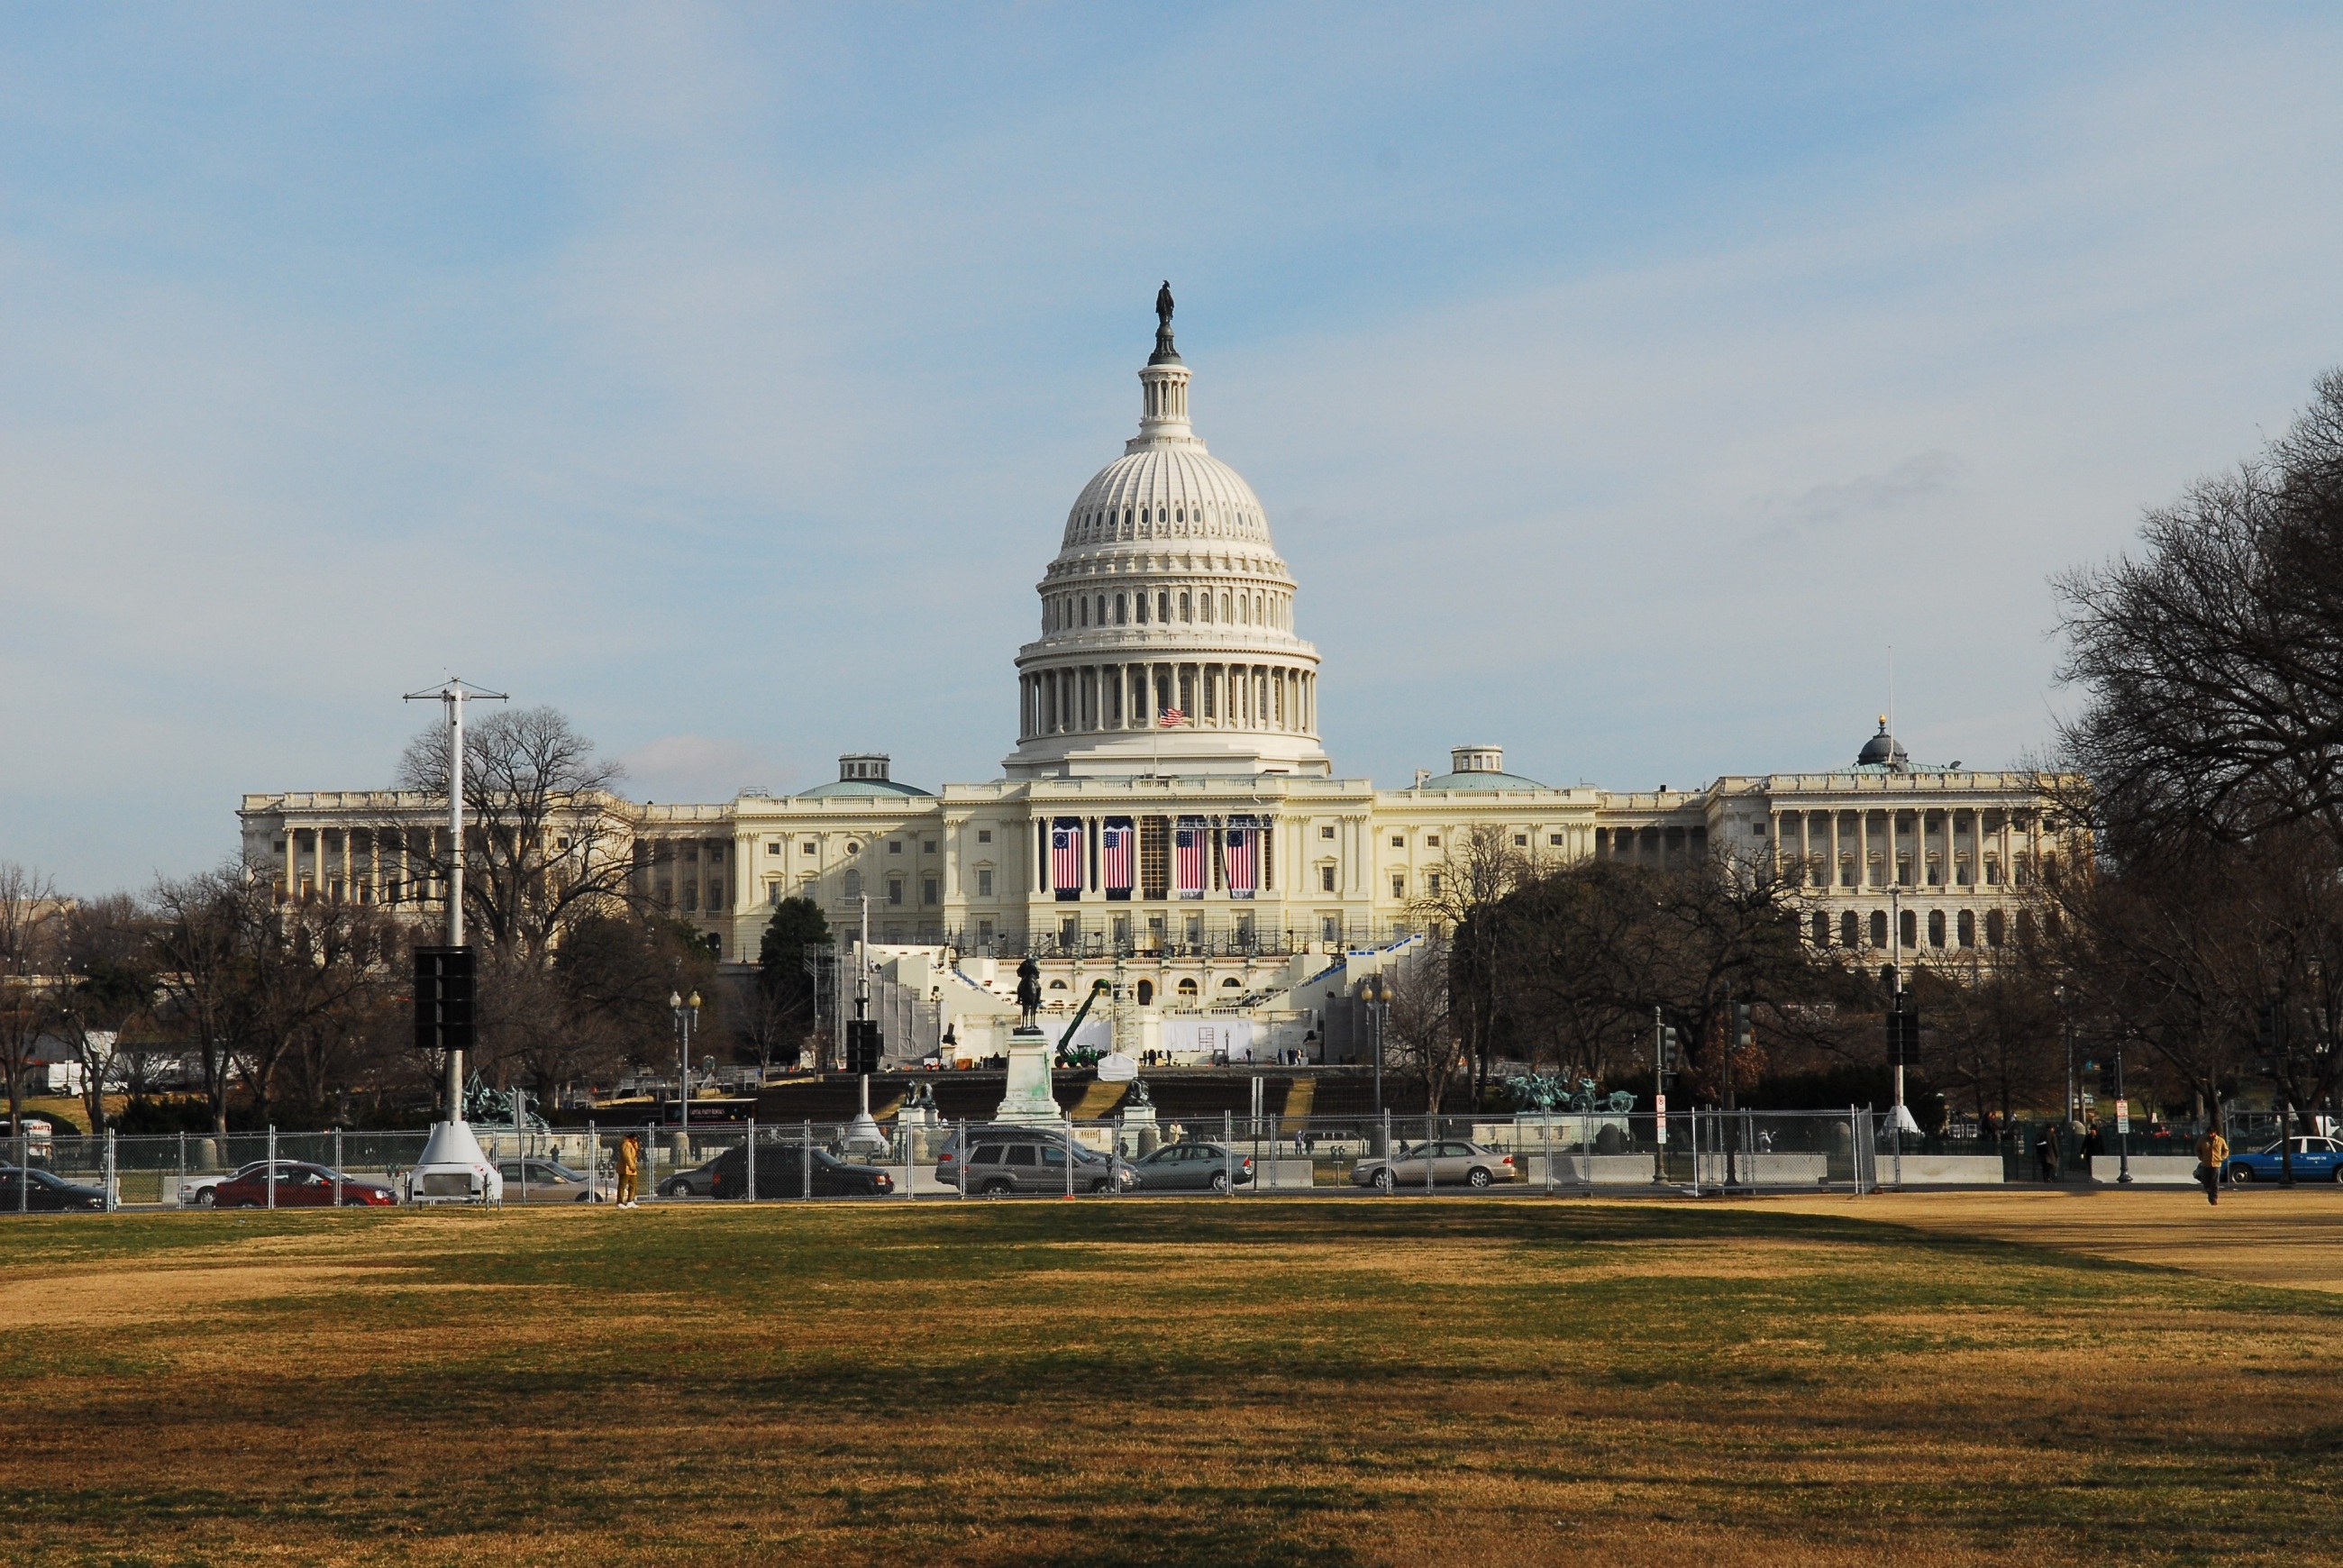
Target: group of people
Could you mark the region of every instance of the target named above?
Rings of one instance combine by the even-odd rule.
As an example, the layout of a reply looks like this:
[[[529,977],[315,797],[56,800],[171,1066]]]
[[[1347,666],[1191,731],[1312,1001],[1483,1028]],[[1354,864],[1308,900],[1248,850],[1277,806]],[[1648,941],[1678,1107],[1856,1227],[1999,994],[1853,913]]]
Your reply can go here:
[[[2209,1129],[2196,1141],[2194,1150],[2197,1162],[2194,1177],[2205,1188],[2209,1202],[2217,1206],[2223,1171],[2230,1154],[2229,1144],[2217,1129]],[[2061,1151],[2058,1123],[2046,1123],[2038,1132],[2033,1147],[2040,1179],[2046,1183],[2059,1181]],[[2087,1159],[2105,1153],[2104,1133],[2095,1117],[2079,1131],[2080,1151]]]

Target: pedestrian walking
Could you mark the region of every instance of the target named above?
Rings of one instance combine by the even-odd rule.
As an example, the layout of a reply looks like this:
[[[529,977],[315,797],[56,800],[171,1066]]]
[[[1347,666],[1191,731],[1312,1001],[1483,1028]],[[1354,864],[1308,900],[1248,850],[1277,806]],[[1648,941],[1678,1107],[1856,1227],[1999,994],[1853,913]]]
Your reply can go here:
[[[639,1158],[639,1146],[636,1138],[630,1134],[622,1140],[618,1151],[616,1162],[617,1188],[617,1207],[626,1209],[637,1207],[637,1183]]]
[[[2222,1173],[2229,1153],[2229,1147],[2217,1128],[2209,1128],[2196,1143],[2196,1155],[2198,1161],[2195,1174],[2206,1190],[2209,1203],[2217,1206]]]
[[[2105,1152],[2103,1130],[2095,1117],[2088,1120],[2082,1142],[2082,1152],[2087,1160],[2099,1156]]]
[[[2045,1182],[2054,1182],[2058,1180],[2059,1146],[2056,1124],[2045,1123],[2034,1145],[2040,1180]]]

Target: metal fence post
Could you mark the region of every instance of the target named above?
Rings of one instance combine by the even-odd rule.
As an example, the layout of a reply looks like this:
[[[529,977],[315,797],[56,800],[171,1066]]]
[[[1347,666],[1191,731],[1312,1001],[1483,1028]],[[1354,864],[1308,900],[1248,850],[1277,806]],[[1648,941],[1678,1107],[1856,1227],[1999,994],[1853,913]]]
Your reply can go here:
[[[1553,1131],[1551,1113],[1541,1116],[1542,1135],[1544,1161],[1544,1185],[1546,1196],[1552,1197],[1555,1191],[1555,1181],[1553,1168],[1554,1151],[1552,1134]]]
[[[598,1186],[599,1146],[596,1121],[588,1119],[585,1155],[588,1165],[588,1200],[590,1203],[598,1203],[601,1201]]]
[[[912,1198],[916,1167],[914,1146],[914,1128],[905,1122],[899,1111],[897,1124],[897,1134],[902,1144],[904,1180],[900,1196],[907,1200]]]
[[[333,1205],[337,1208],[343,1205],[343,1149],[342,1130],[337,1125],[332,1131],[332,1163],[334,1171],[333,1189]]]
[[[1591,1111],[1582,1111],[1582,1133],[1579,1150],[1579,1161],[1583,1195],[1591,1198],[1593,1183],[1592,1177],[1594,1149],[1594,1136],[1591,1126]]]
[[[1233,1197],[1237,1194],[1237,1176],[1239,1169],[1239,1158],[1235,1148],[1233,1111],[1224,1111],[1223,1135],[1222,1139],[1224,1171],[1228,1181],[1227,1196]]]
[[[277,1136],[276,1130],[272,1124],[267,1127],[266,1143],[266,1207],[273,1211],[276,1206],[277,1170]]]
[[[1433,1195],[1434,1191],[1436,1133],[1436,1115],[1426,1114],[1426,1138],[1423,1151],[1425,1164],[1425,1191],[1428,1196]]]
[[[1383,1188],[1386,1194],[1395,1195],[1396,1188],[1395,1159],[1392,1142],[1391,1129],[1392,1113],[1386,1108],[1382,1114],[1382,1141],[1383,1171],[1389,1179]]]
[[[183,1129],[177,1135],[178,1183],[173,1188],[172,1201],[175,1206],[183,1201],[182,1196],[186,1180],[186,1135]]]
[[[657,1177],[659,1151],[655,1128],[647,1123],[643,1130],[637,1201],[657,1201],[658,1181]]]
[[[753,1204],[758,1200],[757,1173],[757,1124],[753,1117],[748,1121],[748,1135],[745,1159],[746,1168],[745,1186],[746,1201]]]
[[[813,1155],[810,1120],[806,1118],[803,1124],[803,1143],[801,1149],[801,1160],[802,1198],[809,1201],[813,1195],[812,1185],[812,1171]]]
[[[110,1213],[116,1211],[119,1206],[117,1189],[118,1176],[116,1160],[116,1131],[109,1126],[106,1135],[105,1156],[105,1211]]]

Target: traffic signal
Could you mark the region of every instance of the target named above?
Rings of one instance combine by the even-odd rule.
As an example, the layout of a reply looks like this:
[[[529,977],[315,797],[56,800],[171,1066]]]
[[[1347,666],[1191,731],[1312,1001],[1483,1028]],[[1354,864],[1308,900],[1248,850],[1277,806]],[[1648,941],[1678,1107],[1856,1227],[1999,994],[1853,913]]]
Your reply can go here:
[[[855,1074],[870,1074],[879,1071],[883,1039],[877,1020],[858,1020],[849,1021],[847,1028],[847,1071]]]
[[[1752,1004],[1741,1003],[1735,1006],[1735,1047],[1736,1050],[1747,1050],[1755,1048]]]
[[[417,947],[413,950],[415,1039],[417,1049],[427,1055],[441,1055],[449,1050],[470,1052],[474,1033],[475,971],[472,950],[466,947]]]
[[[1888,1064],[1892,1066],[1916,1066],[1919,1042],[1920,1016],[1916,1010],[1906,1007],[1886,1013],[1886,1039]]]

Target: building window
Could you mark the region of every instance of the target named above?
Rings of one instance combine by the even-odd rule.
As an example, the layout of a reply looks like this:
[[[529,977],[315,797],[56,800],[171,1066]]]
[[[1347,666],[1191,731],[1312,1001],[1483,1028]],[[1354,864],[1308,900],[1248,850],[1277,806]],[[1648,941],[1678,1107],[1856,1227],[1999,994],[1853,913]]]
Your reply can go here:
[[[1115,596],[1114,608],[1114,623],[1119,626],[1126,624],[1127,617],[1127,596],[1120,593]]]
[[[1392,877],[1392,895],[1394,900],[1403,900],[1405,896],[1405,878],[1403,873],[1393,873]]]
[[[1192,978],[1183,978],[1178,982],[1177,993],[1182,1001],[1191,1003],[1195,1001],[1199,993],[1198,982]]]
[[[892,876],[888,879],[887,889],[887,902],[893,906],[901,906],[904,901],[904,879],[900,876]]]
[[[1342,923],[1340,915],[1327,914],[1321,917],[1322,940],[1329,943],[1339,943],[1342,940]]]
[[[1428,873],[1426,879],[1427,892],[1434,897],[1442,892],[1442,875],[1436,871]]]
[[[1965,910],[1958,912],[1956,922],[1956,938],[1958,946],[1964,949],[1974,949],[1976,944],[1976,919],[1973,911]]]
[[[2006,925],[2004,911],[1997,910],[1988,911],[1986,920],[1986,933],[1987,947],[1998,949],[2005,945]]]
[[[1320,836],[1322,840],[1333,840],[1336,836],[1336,829],[1332,825],[1322,825],[1320,829]]]
[[[780,855],[784,853],[784,847],[779,841],[771,841],[767,844],[767,851],[769,855]]]
[[[1561,847],[1564,842],[1564,835],[1558,832],[1549,834],[1547,841],[1550,847]],[[1759,831],[1763,831],[1762,827]]]
[[[977,831],[976,839],[979,844],[990,844],[992,840],[992,834],[990,829],[981,829]]]
[[[778,878],[767,881],[767,888],[769,906],[777,907],[782,900],[782,883]]]
[[[1885,911],[1873,911],[1870,920],[1870,940],[1872,947],[1883,949],[1888,946],[1888,920]]]
[[[708,907],[710,911],[719,910],[724,907],[723,881],[715,879],[709,883],[708,891]]]
[[[1987,886],[2000,886],[2003,880],[2001,864],[1998,857],[1989,856],[1984,860],[1985,881]]]
[[[990,868],[981,868],[977,870],[977,891],[979,896],[988,898],[993,896],[993,870]]]
[[[931,874],[922,877],[922,902],[924,906],[933,907],[940,903],[940,879],[937,876]]]
[[[1137,991],[1137,1000],[1141,1007],[1152,1004],[1154,994],[1154,987],[1152,981],[1141,979],[1138,983]]]
[[[1901,944],[1906,950],[1916,950],[1918,946],[1916,912],[1910,910],[1906,910],[1901,913],[1899,924],[1901,928],[1900,936]]]
[[[933,854],[937,852],[938,841],[934,839],[925,839],[922,844],[922,852],[926,854]]]
[[[1812,944],[1818,948],[1827,947],[1829,942],[1829,930],[1828,916],[1819,911],[1811,916]]]
[[[814,841],[808,840],[803,842],[801,846],[801,853],[805,855],[813,855],[817,853],[817,848]]]
[[[1941,949],[1945,947],[1946,936],[1945,915],[1941,910],[1929,912],[1928,922],[1928,941],[1931,948]]]
[[[699,906],[699,891],[696,884],[688,881],[683,884],[681,908],[686,913],[697,912]]]
[[[900,855],[902,851],[902,842],[899,840],[890,840],[888,847],[888,852],[891,855]]]
[[[1425,845],[1429,848],[1438,848],[1441,844],[1441,839],[1439,834],[1433,833],[1425,835]]]
[[[994,939],[995,933],[994,922],[988,918],[978,921],[978,938],[980,944],[990,945]]]
[[[1842,916],[1840,923],[1840,941],[1842,947],[1852,950],[1858,946],[1858,918],[1854,911],[1846,911]]]
[[[1336,888],[1336,869],[1332,864],[1320,866],[1322,891],[1333,892]]]
[[[859,900],[863,895],[862,876],[858,870],[850,870],[845,873],[843,883],[843,897],[850,902]]]
[[[1515,847],[1525,848],[1528,844],[1528,837],[1524,834],[1515,834],[1513,840]]]
[[[1393,849],[1403,849],[1405,841],[1403,836],[1393,836],[1390,841]]]

